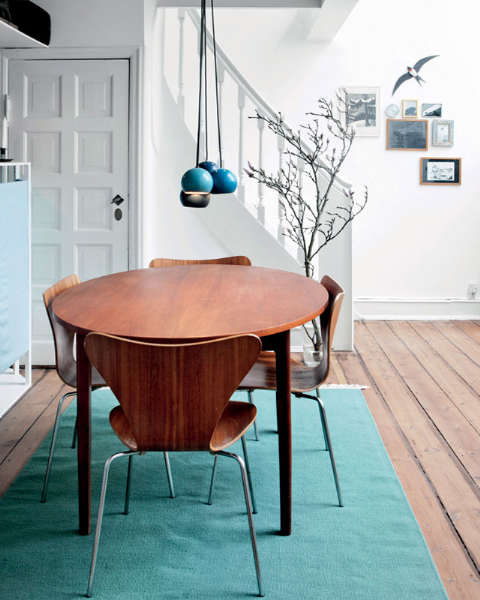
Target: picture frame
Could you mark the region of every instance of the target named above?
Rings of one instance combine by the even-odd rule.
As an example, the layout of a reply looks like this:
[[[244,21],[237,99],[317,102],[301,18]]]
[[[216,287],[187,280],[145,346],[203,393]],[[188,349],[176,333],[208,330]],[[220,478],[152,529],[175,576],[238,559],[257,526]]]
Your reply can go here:
[[[450,147],[454,145],[454,120],[433,120],[433,127],[432,144],[433,146]]]
[[[346,114],[342,112],[342,122],[351,126],[355,129],[356,137],[378,137],[380,133],[380,87],[348,86],[343,88],[346,106],[348,107],[348,124]]]
[[[422,103],[421,116],[424,117],[442,117],[442,113],[443,105],[440,103]]]
[[[439,157],[426,157],[420,159],[420,185],[461,185],[461,158]]]
[[[418,104],[418,100],[414,99],[403,99],[402,102],[402,116],[405,118],[418,118],[419,114]]]
[[[387,133],[386,138],[387,150],[428,150],[428,120],[416,119],[387,119]]]

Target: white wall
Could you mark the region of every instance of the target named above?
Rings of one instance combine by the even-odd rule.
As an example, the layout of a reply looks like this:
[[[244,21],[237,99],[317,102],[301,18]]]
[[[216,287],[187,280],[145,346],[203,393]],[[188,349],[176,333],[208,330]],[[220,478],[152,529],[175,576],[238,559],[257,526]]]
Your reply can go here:
[[[144,21],[144,0],[34,0],[37,4],[50,13],[52,24],[52,34],[50,47],[102,47],[143,45]]]
[[[480,121],[471,107],[480,93],[480,80],[477,76],[480,54],[476,42],[479,11],[475,0],[464,0],[454,3],[435,0],[408,0],[396,5],[380,0],[361,0],[333,42],[325,44],[303,40],[303,24],[286,10],[217,10],[217,39],[240,69],[272,105],[283,112],[290,123],[298,124],[304,112],[313,109],[318,96],[332,97],[339,86],[349,85],[381,86],[381,136],[377,138],[358,138],[341,174],[352,181],[360,194],[365,183],[370,189],[370,203],[355,225],[355,296],[360,298],[403,299],[401,306],[395,305],[394,313],[414,316],[421,304],[411,303],[407,299],[436,299],[441,301],[431,312],[446,317],[451,309],[443,299],[466,298],[468,282],[480,282],[480,204],[479,200],[480,178],[478,141],[480,137]],[[455,120],[455,144],[453,148],[431,148],[426,152],[395,152],[385,150],[385,107],[392,102],[400,104],[402,98],[418,98],[420,102],[443,102],[444,118]],[[420,156],[449,156],[462,158],[462,185],[457,187],[419,186]],[[442,55],[426,65],[421,73],[427,84],[421,89],[415,81],[404,84],[392,100],[391,93],[396,79],[419,58],[433,54]],[[375,305],[358,302],[358,309],[375,314]],[[480,316],[480,303],[469,303],[467,310]],[[388,311],[388,302],[380,304],[377,311]]]

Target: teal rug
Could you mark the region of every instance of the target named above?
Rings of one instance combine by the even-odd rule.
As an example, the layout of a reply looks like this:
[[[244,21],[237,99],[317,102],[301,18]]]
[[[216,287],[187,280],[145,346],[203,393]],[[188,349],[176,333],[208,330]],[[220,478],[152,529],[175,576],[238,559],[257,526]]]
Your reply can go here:
[[[259,410],[260,442],[249,440],[249,452],[258,509],[255,519],[261,565],[267,598],[278,600],[439,600],[448,599],[417,523],[390,462],[360,390],[324,390],[324,394],[345,504],[339,509],[327,451],[321,451],[321,430],[316,405],[306,400],[292,399],[293,441],[293,533],[289,538],[276,535],[279,524],[278,464],[274,393],[256,391],[254,398]],[[130,515],[122,515],[127,459],[120,459],[112,464],[93,596],[98,599],[146,600],[163,599],[223,600],[253,597],[258,593],[238,464],[220,456],[213,507],[206,505],[213,457],[203,453],[171,454],[171,464],[178,498],[170,499],[162,454],[135,457]],[[11,600],[49,600],[81,598],[86,591],[94,536],[82,537],[76,533],[77,509],[75,454],[69,447],[76,412],[71,406],[61,421],[47,504],[39,503],[50,439],[45,440],[0,503],[0,597]],[[99,390],[93,400],[93,484],[94,526],[104,461],[111,454],[124,449],[109,427],[107,416],[115,401],[109,390]]]

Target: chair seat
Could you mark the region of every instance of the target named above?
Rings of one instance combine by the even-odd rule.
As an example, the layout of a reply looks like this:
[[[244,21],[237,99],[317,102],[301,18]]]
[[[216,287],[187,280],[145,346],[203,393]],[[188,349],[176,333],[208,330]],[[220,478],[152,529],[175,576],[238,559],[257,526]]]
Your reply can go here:
[[[267,352],[263,351],[260,355],[258,359],[250,371],[243,380],[238,389],[243,390],[253,389],[276,390],[276,358],[274,352]],[[292,392],[306,392],[317,388],[322,380],[318,373],[318,367],[312,367],[305,365],[302,353],[292,353],[290,361],[291,375],[291,388]]]
[[[230,401],[227,405],[215,429],[210,442],[210,448],[212,452],[216,452],[226,448],[244,435],[244,434],[253,423],[256,417],[257,411],[255,406],[251,404],[243,402]],[[138,445],[126,416],[120,405],[110,411],[110,423],[114,431],[123,444],[133,451],[138,451]]]

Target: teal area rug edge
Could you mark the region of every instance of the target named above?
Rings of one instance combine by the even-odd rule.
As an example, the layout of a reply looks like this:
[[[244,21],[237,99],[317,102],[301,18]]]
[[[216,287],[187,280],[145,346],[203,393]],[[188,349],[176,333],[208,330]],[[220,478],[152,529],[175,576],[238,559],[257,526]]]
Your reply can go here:
[[[260,442],[248,441],[252,472],[259,513],[255,517],[261,564],[267,597],[283,600],[291,598],[357,600],[439,600],[448,598],[418,525],[360,390],[326,389],[323,393],[346,507],[338,508],[328,455],[322,448],[322,437],[316,403],[292,398],[293,460],[293,534],[286,538],[276,535],[279,519],[278,496],[278,461],[274,395],[269,392],[256,392],[253,398],[259,409]],[[227,458],[220,462],[213,506],[206,506],[212,456],[200,454],[172,454],[171,461],[178,497],[170,500],[162,456],[151,454],[135,460],[130,516],[121,515],[127,463],[114,465],[107,497],[94,594],[95,598],[190,598],[209,600],[252,597],[256,594],[256,581],[238,467]],[[49,440],[45,441],[0,502],[0,596],[14,600],[80,598],[86,591],[93,536],[81,537],[75,532],[77,516],[75,454],[69,447],[75,410],[69,407],[62,420],[47,504],[39,503]],[[95,392],[93,407],[94,436],[92,469],[93,505],[96,510],[104,460],[111,454],[124,448],[109,429],[107,415],[115,401],[108,389]]]

